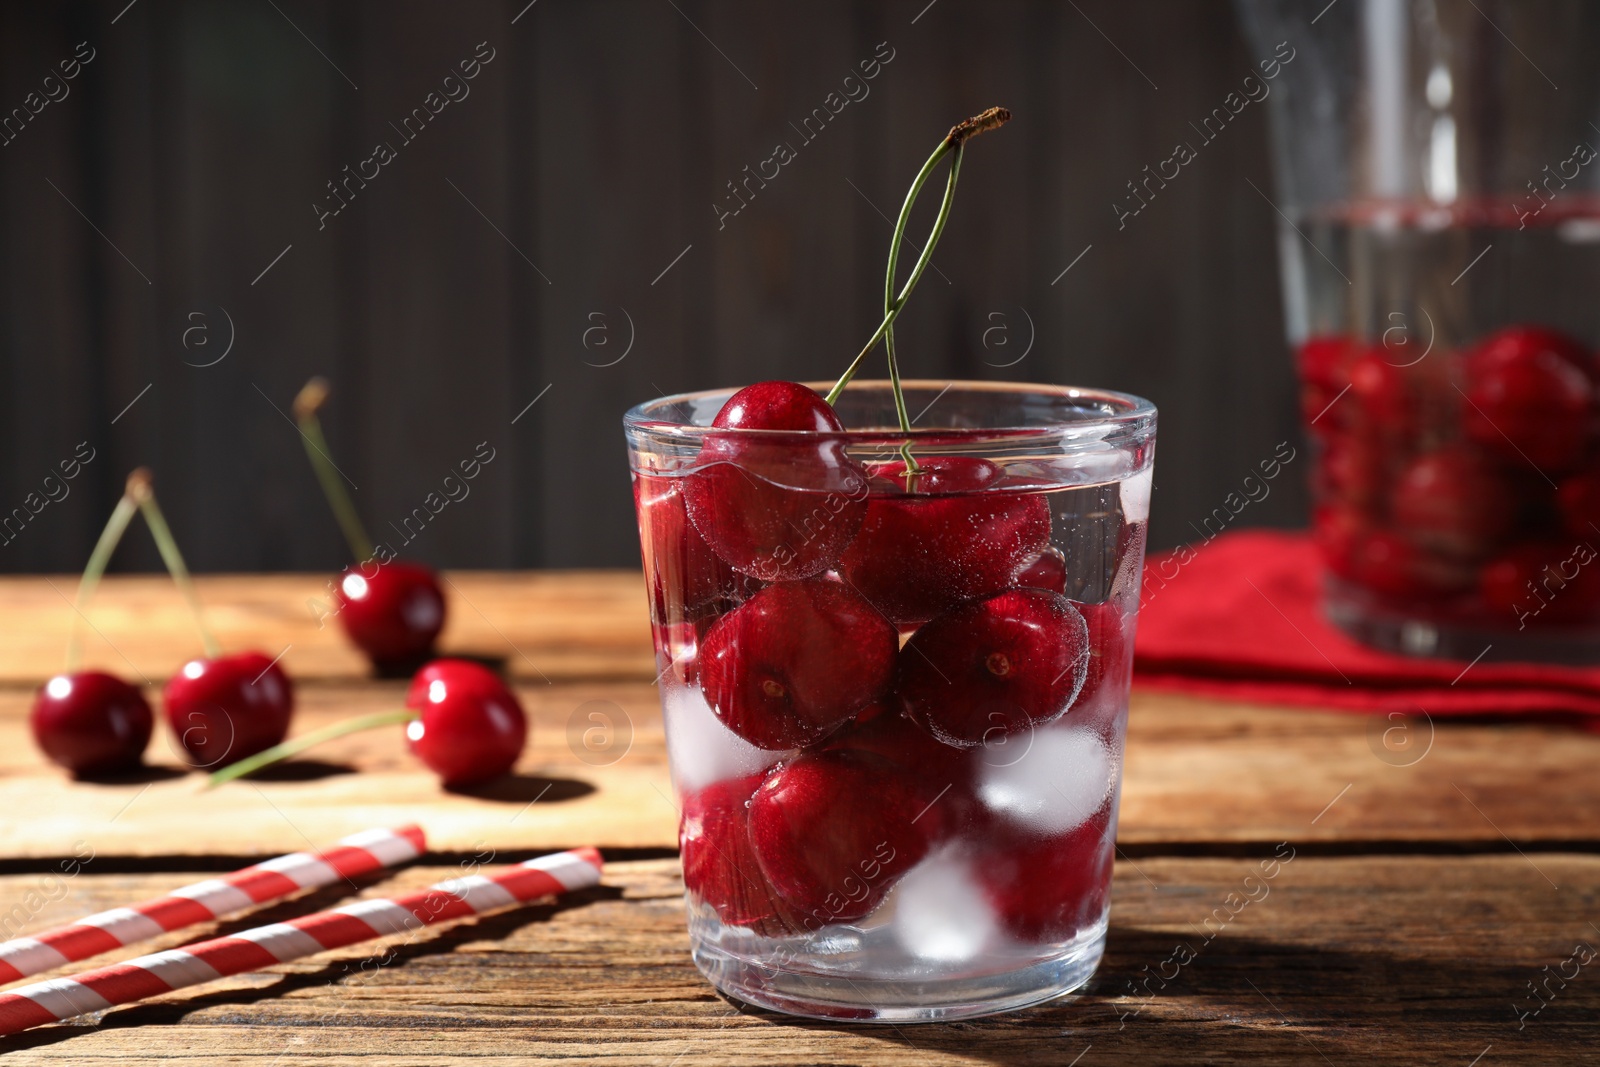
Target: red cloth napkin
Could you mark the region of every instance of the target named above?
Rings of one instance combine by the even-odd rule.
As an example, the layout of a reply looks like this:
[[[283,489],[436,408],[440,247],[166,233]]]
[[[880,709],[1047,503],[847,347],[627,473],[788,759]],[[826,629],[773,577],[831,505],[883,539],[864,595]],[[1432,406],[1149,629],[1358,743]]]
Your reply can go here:
[[[1239,530],[1197,547],[1156,555],[1147,562],[1136,643],[1135,678],[1140,684],[1233,700],[1371,712],[1426,713],[1430,716],[1574,713],[1600,717],[1600,668],[1424,659],[1379,652],[1356,643],[1323,619],[1319,605],[1322,565],[1308,535]]]

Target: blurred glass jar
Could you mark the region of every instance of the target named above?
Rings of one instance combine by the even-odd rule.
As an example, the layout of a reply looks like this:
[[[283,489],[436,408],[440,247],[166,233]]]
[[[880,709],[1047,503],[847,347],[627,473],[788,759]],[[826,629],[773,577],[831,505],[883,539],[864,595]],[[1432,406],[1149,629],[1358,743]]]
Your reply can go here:
[[[1287,333],[1301,374],[1304,420],[1316,447],[1313,525],[1328,568],[1323,609],[1333,623],[1372,646],[1418,655],[1593,662],[1600,660],[1600,364],[1593,350],[1600,339],[1600,64],[1600,6],[1571,0],[1356,0],[1324,6],[1283,0],[1240,0],[1239,9],[1254,53],[1291,56],[1269,97]]]

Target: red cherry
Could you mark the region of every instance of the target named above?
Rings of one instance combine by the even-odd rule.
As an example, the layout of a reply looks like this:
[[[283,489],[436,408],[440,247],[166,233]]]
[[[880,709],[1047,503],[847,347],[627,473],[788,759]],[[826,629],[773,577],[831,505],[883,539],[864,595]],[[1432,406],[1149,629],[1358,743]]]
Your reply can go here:
[[[1049,545],[1050,510],[1042,494],[984,490],[1002,478],[1002,469],[985,459],[960,456],[935,456],[918,461],[926,472],[908,479],[903,460],[878,465],[872,470],[873,483],[905,495],[870,495],[860,531],[838,562],[841,576],[895,623],[919,624],[966,600],[990,595],[1017,584],[1017,576]]]
[[[1420,598],[1425,599],[1470,588],[1474,579],[1471,568],[1463,564],[1436,556],[1420,549],[1402,536],[1390,532],[1380,531],[1359,538],[1354,544],[1349,562],[1349,576],[1362,585],[1382,595],[1404,599]]]
[[[1068,579],[1067,566],[1065,554],[1054,546],[1048,545],[1018,570],[1015,580],[1016,586],[1044,589],[1065,594]]]
[[[1451,445],[1418,457],[1402,470],[1392,490],[1391,507],[1396,524],[1421,547],[1432,549],[1444,555],[1464,559],[1480,559],[1492,553],[1519,521],[1520,501],[1503,473],[1463,445]]]
[[[816,392],[803,384],[780,380],[769,380],[741,388],[726,401],[713,422],[713,426],[723,429],[751,429],[825,432],[842,430],[842,425],[832,407]]]
[[[1462,414],[1464,432],[1474,441],[1508,460],[1527,462],[1547,473],[1566,469],[1581,456],[1590,437],[1594,387],[1588,354],[1567,338],[1540,328],[1513,327],[1489,336],[1463,364],[1464,393],[1468,401]]]
[[[765,881],[751,844],[749,826],[749,801],[766,775],[757,774],[718,782],[683,798],[680,828],[680,848],[685,887],[716,911],[723,923],[751,928],[770,937],[799,931],[802,923],[775,895]]]
[[[1095,702],[1105,687],[1111,687],[1107,695],[1121,701],[1126,686],[1129,666],[1127,662],[1128,651],[1121,610],[1113,600],[1095,604],[1072,603],[1084,619],[1087,627],[1090,653],[1084,681],[1075,703],[1086,708]]]
[[[1353,549],[1350,565],[1353,575],[1360,583],[1381,594],[1399,597],[1419,595],[1426,591],[1426,586],[1418,580],[1417,550],[1404,538],[1388,532],[1377,532],[1359,540]]]
[[[680,479],[638,473],[633,484],[654,621],[665,624],[702,618],[721,600],[742,601],[761,587],[759,580],[739,574],[721,560],[689,522]]]
[[[899,653],[896,685],[906,714],[945,743],[966,747],[1047,722],[1064,715],[1078,696],[1087,673],[1091,641],[1084,618],[1064,596],[1037,589],[1009,590],[984,600],[968,602],[920,627]]]
[[[1600,375],[1600,369],[1592,355],[1581,342],[1554,329],[1536,325],[1520,325],[1503,328],[1482,339],[1477,346],[1477,352],[1493,352],[1504,358],[1514,360],[1545,352],[1551,353],[1584,372],[1591,380]]]
[[[712,427],[728,430],[791,431],[786,434],[710,434],[683,488],[688,517],[717,555],[739,571],[765,581],[808,578],[831,568],[856,531],[865,511],[866,481],[861,468],[847,455],[842,437],[843,426],[832,409],[816,392],[798,383],[774,381],[749,386],[732,395],[716,417]]]
[[[1561,516],[1563,528],[1570,536],[1581,539],[1600,538],[1600,470],[1592,470],[1565,479],[1559,484],[1556,497]]]
[[[1368,525],[1355,509],[1335,504],[1319,504],[1312,509],[1312,525],[1313,537],[1329,569],[1335,573],[1348,578],[1355,576],[1355,551],[1368,534]]]
[[[241,760],[280,743],[288,733],[293,707],[293,688],[287,675],[270,656],[252,651],[190,661],[164,686],[163,701],[166,720],[192,766],[212,768]]]
[[[1365,352],[1351,364],[1349,370],[1350,394],[1364,425],[1385,438],[1391,439],[1409,436],[1416,423],[1416,398],[1411,389],[1403,369],[1390,361],[1381,349]]]
[[[917,773],[931,781],[942,776],[938,789],[959,777],[963,782],[968,776],[964,769],[968,750],[944,744],[907,718],[888,702],[875,702],[860,712],[851,723],[831,735],[824,746],[825,750],[848,749],[872,753],[905,770]]]
[[[427,664],[411,679],[404,706],[419,712],[421,717],[407,725],[406,734],[411,751],[449,786],[476,784],[509,772],[526,744],[527,719],[517,698],[497,675],[479,664],[457,659],[440,659]]]
[[[1316,472],[1316,488],[1320,495],[1361,510],[1368,510],[1383,496],[1389,485],[1386,468],[1389,451],[1382,442],[1371,436],[1351,435],[1328,440],[1319,451]]]
[[[349,638],[379,667],[402,667],[429,655],[446,619],[445,601],[434,571],[426,566],[395,560],[377,565],[370,575],[362,565],[346,569],[337,587],[338,616]]]
[[[727,728],[751,744],[768,749],[792,749],[816,741],[868,704],[885,695],[892,680],[898,640],[894,627],[848,586],[825,578],[770,585],[712,625],[700,645],[697,670],[706,701]]]
[[[1114,851],[1109,832],[1109,805],[1074,830],[1048,837],[1031,837],[1014,830],[996,829],[974,867],[1003,926],[1019,939],[1031,942],[1065,941],[1096,923],[1106,909],[1111,883]]]
[[[1506,621],[1517,620],[1519,630],[1526,625],[1592,621],[1600,614],[1600,563],[1594,550],[1585,544],[1576,545],[1560,542],[1530,542],[1515,546],[1484,565],[1478,588],[1486,607]]]
[[[1342,424],[1342,412],[1330,407],[1349,383],[1348,368],[1357,348],[1347,337],[1311,337],[1299,347],[1297,359],[1302,384],[1301,405],[1303,417],[1309,429],[1315,433],[1333,432]]]
[[[91,777],[128,770],[139,766],[154,725],[151,709],[137,688],[109,674],[92,670],[60,675],[50,679],[38,691],[29,717],[35,741],[45,756],[78,777]]]
[[[852,723],[840,729],[827,740],[823,750],[849,750],[867,753],[886,761],[918,782],[933,796],[941,817],[940,826],[943,834],[954,833],[973,818],[977,803],[973,790],[973,767],[969,750],[945,744],[914,723],[888,702],[878,702],[863,710]]]
[[[765,879],[787,903],[801,913],[806,927],[858,919],[873,911],[903,872],[915,865],[944,831],[944,814],[935,801],[937,789],[869,751],[836,750],[807,753],[776,769],[756,791],[749,808],[751,842]]]

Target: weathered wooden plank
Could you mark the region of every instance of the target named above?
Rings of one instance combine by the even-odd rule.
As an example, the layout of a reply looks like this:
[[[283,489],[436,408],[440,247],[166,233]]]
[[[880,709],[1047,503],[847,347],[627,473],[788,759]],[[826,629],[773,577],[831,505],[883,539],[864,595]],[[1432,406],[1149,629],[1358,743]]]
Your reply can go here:
[[[163,730],[147,751],[152,771],[117,785],[74,783],[43,765],[25,734],[27,698],[9,692],[0,698],[0,846],[8,857],[67,855],[82,840],[102,856],[264,855],[300,849],[369,827],[422,823],[434,848],[470,852],[482,847],[523,850],[593,843],[624,847],[675,847],[677,821],[653,687],[592,684],[521,687],[522,698],[532,721],[532,739],[516,774],[467,794],[442,791],[435,776],[408,754],[400,726],[335,740],[265,780],[238,782],[206,793],[200,774],[185,774]],[[297,732],[356,715],[400,706],[406,683],[399,681],[355,687],[306,687],[301,694]]]
[[[654,678],[656,669],[650,643],[645,596],[637,571],[515,573],[447,572],[445,589],[449,613],[440,647],[447,653],[501,658],[514,676],[539,680],[581,677]],[[204,576],[196,580],[209,621],[226,649],[258,647],[274,655],[288,646],[283,663],[295,679],[357,679],[369,676],[369,664],[348,642],[335,618],[319,627],[319,612],[331,609],[330,575]],[[87,615],[86,653],[91,664],[134,678],[159,682],[200,649],[191,616],[171,583],[161,576],[116,576],[103,582]],[[77,582],[75,575],[7,578],[0,615],[0,684],[36,686],[61,668]]]
[[[152,775],[115,785],[72,783],[39,758],[25,732],[29,693],[0,692],[0,847],[8,858],[66,856],[80,839],[106,854],[140,856],[257,855],[291,850],[371,826],[421,821],[439,848],[470,851],[481,842],[506,850],[579,845],[673,848],[676,823],[656,689],[648,683],[598,682],[520,685],[534,731],[517,776],[474,796],[448,794],[406,751],[398,727],[334,741],[276,776],[203,793],[198,775],[179,775],[164,731],[151,744]],[[1554,725],[1439,725],[1425,756],[1409,768],[1383,761],[1362,716],[1227,707],[1171,695],[1136,692],[1133,701],[1119,839],[1130,855],[1254,846],[1287,840],[1346,850],[1418,847],[1509,850],[1508,837],[1524,847],[1594,846],[1600,791],[1592,770],[1600,756],[1600,738]],[[354,715],[398,706],[404,682],[303,686],[297,733]]]
[[[1538,872],[1521,856],[1326,858],[1297,855],[1265,883],[1248,860],[1160,859],[1117,865],[1108,956],[1086,993],[1055,1004],[964,1025],[872,1027],[807,1023],[735,1006],[714,993],[688,960],[676,860],[613,863],[602,887],[565,901],[336,952],[0,1041],[9,1062],[138,1063],[202,1056],[209,1062],[339,1063],[357,1054],[369,1063],[540,1062],[573,1057],[614,1064],[829,1063],[1167,1064],[1180,1059],[1213,1063],[1300,1064],[1368,1057],[1387,1062],[1571,1063],[1600,1036],[1600,986],[1572,959],[1576,946],[1600,943],[1590,921],[1600,884],[1600,858],[1556,854],[1538,858]],[[105,876],[86,873],[68,882],[65,898],[30,920],[26,930],[182,883],[185,875]],[[341,892],[331,891],[222,926],[228,931],[335,903]],[[363,890],[373,896],[434,881],[452,869],[416,867]],[[38,874],[0,878],[0,900],[38,889]],[[1228,915],[1230,893],[1257,898]],[[1194,956],[1182,966],[1169,963],[1180,944]]]

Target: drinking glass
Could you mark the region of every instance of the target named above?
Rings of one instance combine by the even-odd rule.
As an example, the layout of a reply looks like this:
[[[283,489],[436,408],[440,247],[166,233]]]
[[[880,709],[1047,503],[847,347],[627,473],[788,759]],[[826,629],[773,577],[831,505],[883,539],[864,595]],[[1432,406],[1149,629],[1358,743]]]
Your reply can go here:
[[[1289,339],[1297,351],[1305,422],[1315,445],[1313,526],[1326,563],[1324,612],[1346,632],[1381,649],[1442,657],[1596,662],[1600,652],[1600,409],[1595,345],[1600,339],[1600,164],[1594,163],[1600,143],[1600,6],[1562,0],[1364,0],[1327,6],[1276,0],[1244,0],[1238,6],[1256,54],[1287,56],[1266,97],[1272,132],[1284,299]]]
[[[834,405],[846,432],[719,430],[710,425],[732,390],[671,396],[638,405],[625,418],[672,775],[681,811],[680,838],[693,960],[714,985],[736,999],[807,1017],[890,1022],[966,1018],[1034,1004],[1082,986],[1099,963],[1106,933],[1132,650],[1150,498],[1156,411],[1147,401],[1118,393],[1035,384],[907,382],[904,397],[918,428],[900,432],[888,382],[854,382]]]

